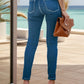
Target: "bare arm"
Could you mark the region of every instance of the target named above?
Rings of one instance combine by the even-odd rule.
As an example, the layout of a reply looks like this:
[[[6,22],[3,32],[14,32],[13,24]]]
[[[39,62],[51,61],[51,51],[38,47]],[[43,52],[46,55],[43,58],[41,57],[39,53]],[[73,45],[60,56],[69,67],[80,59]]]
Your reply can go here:
[[[65,11],[65,7],[64,0],[58,0],[62,11]]]
[[[61,7],[62,15],[65,19],[65,21],[63,22],[68,23],[69,17],[69,16],[66,11],[65,6],[64,0],[58,0],[60,7]]]

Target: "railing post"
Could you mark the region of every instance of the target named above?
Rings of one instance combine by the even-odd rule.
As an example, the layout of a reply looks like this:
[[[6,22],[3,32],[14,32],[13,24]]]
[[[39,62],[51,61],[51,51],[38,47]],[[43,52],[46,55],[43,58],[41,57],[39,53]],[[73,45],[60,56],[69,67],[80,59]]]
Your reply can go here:
[[[17,0],[10,0],[11,5],[10,18],[10,84],[17,84]]]

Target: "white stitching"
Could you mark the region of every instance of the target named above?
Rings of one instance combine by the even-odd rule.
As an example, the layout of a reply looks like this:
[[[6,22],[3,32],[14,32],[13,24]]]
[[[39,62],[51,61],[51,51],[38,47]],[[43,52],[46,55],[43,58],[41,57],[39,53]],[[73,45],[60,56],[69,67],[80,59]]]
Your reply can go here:
[[[38,4],[40,12],[43,14],[44,14],[41,9],[40,6],[40,0],[39,0]]]
[[[34,12],[35,10],[35,0],[34,1],[33,5],[33,9],[30,13],[28,10],[28,14],[29,12],[30,14]]]

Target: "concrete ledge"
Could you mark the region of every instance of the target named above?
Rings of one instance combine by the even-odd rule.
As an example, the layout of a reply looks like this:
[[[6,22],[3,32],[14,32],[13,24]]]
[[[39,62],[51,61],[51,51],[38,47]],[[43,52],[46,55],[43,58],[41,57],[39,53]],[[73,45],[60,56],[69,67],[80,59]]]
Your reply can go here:
[[[17,34],[18,34],[17,37],[17,44],[27,43],[28,33],[28,29],[24,29],[20,28],[16,31],[18,31]],[[74,29],[72,29],[71,32],[71,34],[75,34],[84,35],[84,30]],[[8,35],[6,35],[6,39],[2,40],[0,40],[0,44],[10,43],[10,36]],[[43,36],[43,30],[41,30],[40,35],[39,41],[44,42],[46,42],[46,38],[44,37]],[[58,42],[62,42],[68,37],[59,37],[58,40]],[[20,37],[20,35],[21,35],[21,36]],[[23,38],[22,39],[22,37],[23,37]]]
[[[28,29],[18,28],[17,29],[17,38],[21,38],[26,39],[28,38]]]
[[[75,29],[71,29],[71,34],[77,34],[84,35],[84,30],[82,29],[83,30]]]
[[[40,39],[39,40],[39,41],[44,42],[46,42],[46,38],[44,37]]]
[[[66,37],[58,37],[58,42],[64,42],[64,41]],[[40,39],[39,40],[39,41],[44,42],[46,42],[46,38],[44,37]]]
[[[28,37],[28,29],[18,28],[17,31],[17,38],[26,39],[27,41]],[[41,29],[40,34],[40,39],[43,38],[43,29]]]

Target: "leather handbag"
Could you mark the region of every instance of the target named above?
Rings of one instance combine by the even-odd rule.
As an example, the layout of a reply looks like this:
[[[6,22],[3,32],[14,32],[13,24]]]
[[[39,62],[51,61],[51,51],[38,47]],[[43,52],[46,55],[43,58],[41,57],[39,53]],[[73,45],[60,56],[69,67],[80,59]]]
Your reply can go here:
[[[65,24],[64,21],[64,17],[58,17],[55,27],[53,35],[54,37],[59,36],[64,37],[68,37],[70,35],[71,29],[74,24],[74,23],[73,19],[69,18],[68,24]]]

